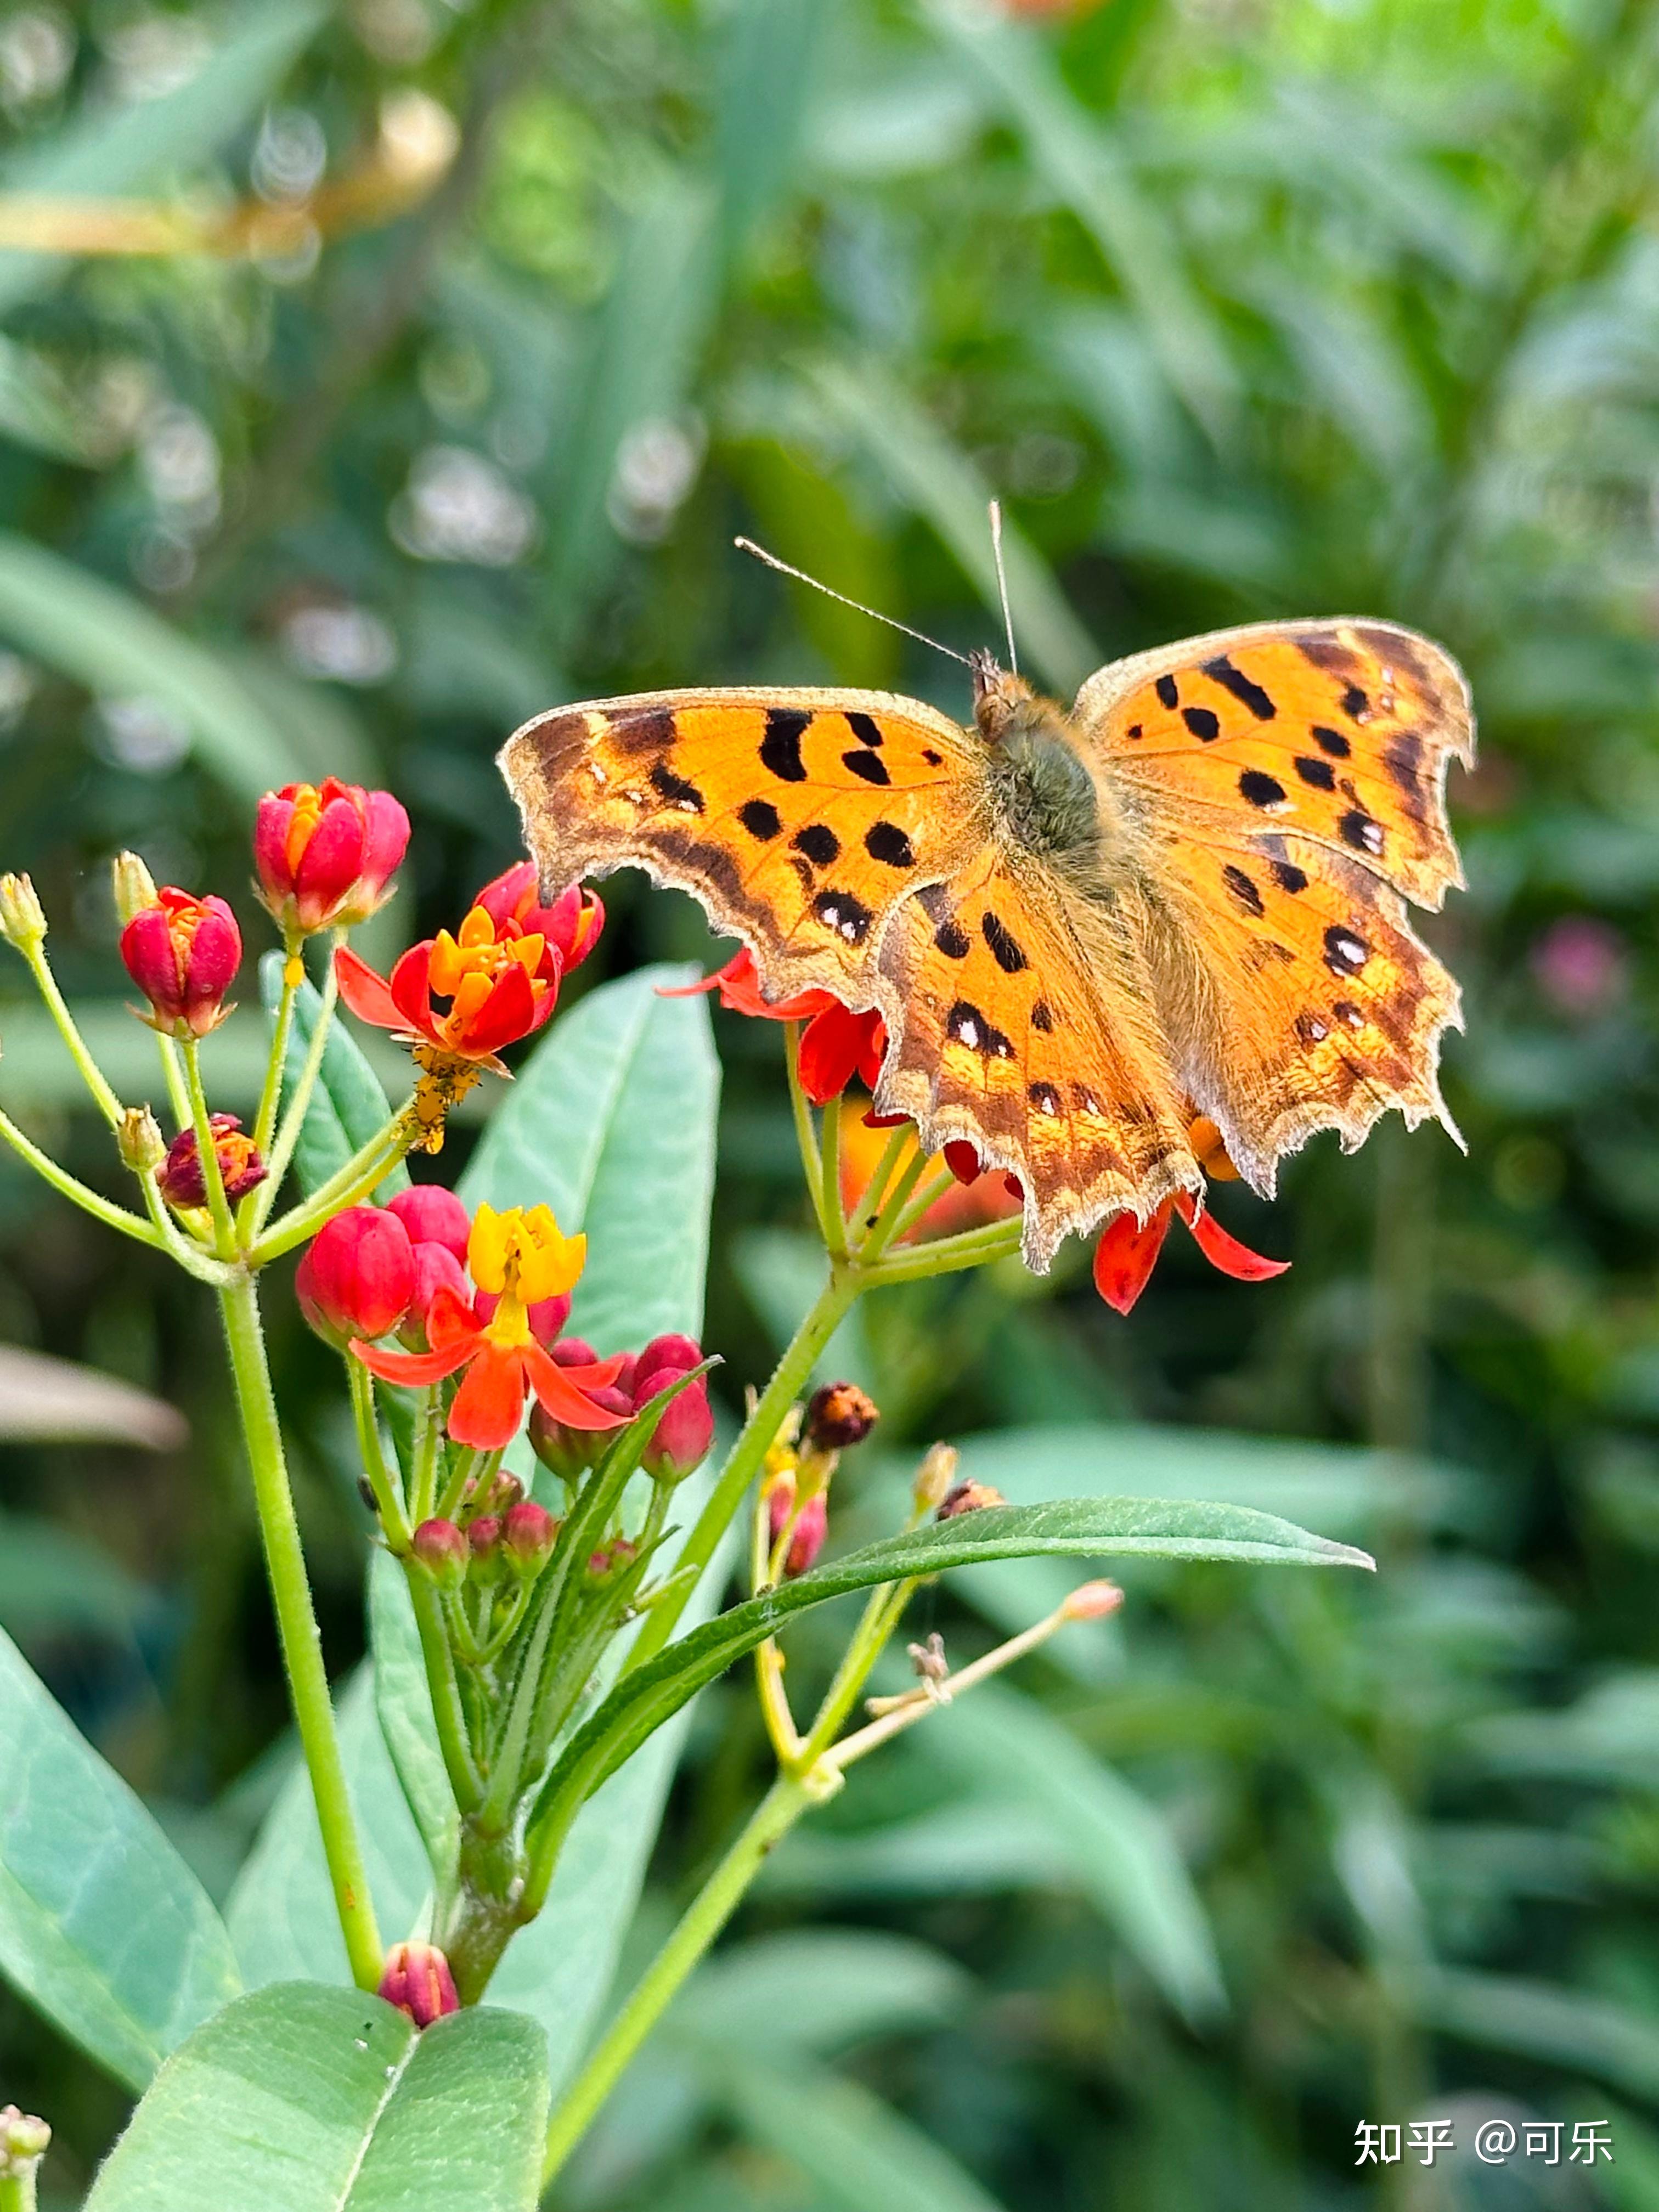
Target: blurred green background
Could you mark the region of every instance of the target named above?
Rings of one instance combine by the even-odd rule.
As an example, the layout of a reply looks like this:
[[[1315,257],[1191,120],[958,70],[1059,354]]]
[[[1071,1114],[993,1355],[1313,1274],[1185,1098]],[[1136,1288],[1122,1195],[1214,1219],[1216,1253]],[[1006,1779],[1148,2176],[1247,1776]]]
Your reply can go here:
[[[236,8],[13,4],[0,15],[0,862],[31,869],[52,912],[58,971],[128,1096],[155,1086],[147,1037],[124,1012],[106,863],[131,845],[161,879],[227,893],[259,945],[246,838],[261,788],[328,769],[394,787],[416,820],[406,891],[368,951],[447,921],[518,848],[492,754],[515,720],[562,699],[723,679],[895,684],[964,712],[957,670],[734,554],[736,532],[962,648],[995,638],[985,500],[1005,499],[1023,656],[1057,690],[1114,655],[1226,622],[1332,611],[1397,617],[1445,641],[1473,677],[1484,760],[1450,792],[1473,888],[1429,927],[1468,998],[1445,1086],[1470,1148],[1386,1127],[1355,1161],[1316,1141],[1271,1208],[1224,1189],[1222,1217],[1295,1269],[1258,1290],[1224,1283],[1178,1238],[1128,1324],[1092,1297],[1085,1262],[893,1293],[836,1348],[887,1416],[838,1496],[842,1531],[875,1527],[913,1446],[979,1431],[972,1466],[1016,1498],[1095,1488],[1237,1498],[1376,1549],[1380,1576],[1141,1571],[1118,1623],[1062,1637],[1006,1692],[915,1733],[782,1850],[725,1957],[573,2167],[562,2201],[592,2212],[1091,2212],[1102,2207],[1659,2207],[1659,1369],[1655,923],[1659,901],[1659,22],[1636,0],[1123,0],[1073,11],[914,0],[272,0]],[[198,1294],[60,1204],[0,1159],[0,1341],[86,1364],[179,1408],[190,1435],[85,1388],[43,1409],[39,1375],[0,1367],[0,1619],[221,1894],[270,1792],[283,1701],[224,1382]],[[734,1389],[763,1376],[812,1283],[775,1030],[720,1018],[726,1084],[708,1334]],[[337,1370],[276,1291],[272,1332],[331,1663],[359,1654],[365,1541]],[[746,1681],[706,1695],[653,1868],[648,1936],[762,1785],[764,1747]],[[88,2063],[0,1994],[0,2093],[54,2122],[53,2203],[71,2204],[125,2107]],[[1358,2121],[1610,2120],[1615,2162],[1354,2169]],[[0,1098],[33,1134],[112,1190],[120,1173],[10,959],[0,970]],[[694,908],[622,878],[584,987],[653,956],[717,957]],[[916,1616],[963,1656],[1053,1601],[1041,1562],[940,1589]],[[64,199],[116,201],[220,252],[88,252]],[[260,1035],[252,1011],[207,1048],[217,1105],[248,1104]]]

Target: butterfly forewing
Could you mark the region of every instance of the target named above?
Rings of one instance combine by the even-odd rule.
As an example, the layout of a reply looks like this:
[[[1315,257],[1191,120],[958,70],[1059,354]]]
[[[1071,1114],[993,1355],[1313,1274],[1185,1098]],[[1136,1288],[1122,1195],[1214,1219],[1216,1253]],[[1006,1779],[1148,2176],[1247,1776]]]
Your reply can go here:
[[[550,885],[632,863],[699,897],[719,928],[741,935],[752,947],[765,988],[778,1000],[813,985],[830,989],[855,1008],[872,1005],[875,951],[895,905],[912,890],[951,872],[978,841],[983,780],[979,743],[927,705],[882,693],[689,689],[562,708],[525,726],[503,749],[501,765],[523,813],[528,841]]]

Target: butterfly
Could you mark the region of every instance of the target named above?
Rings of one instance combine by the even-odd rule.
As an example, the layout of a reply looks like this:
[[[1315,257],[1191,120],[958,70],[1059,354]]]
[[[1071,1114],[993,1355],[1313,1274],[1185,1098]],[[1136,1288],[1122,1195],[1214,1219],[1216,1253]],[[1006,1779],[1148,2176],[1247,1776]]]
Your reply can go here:
[[[698,898],[716,928],[745,941],[769,1000],[822,988],[854,1012],[879,1010],[889,1040],[874,1105],[915,1121],[928,1149],[963,1141],[1019,1181],[1027,1264],[1044,1270],[1062,1238],[1126,1212],[1146,1222],[1166,1199],[1205,1189],[1189,1132],[1208,1116],[1245,1180],[1271,1195],[1279,1159],[1327,1127],[1353,1150],[1385,1109],[1451,1124],[1437,1080],[1442,1033],[1461,1021],[1457,985],[1411,928],[1407,902],[1435,909],[1463,878],[1443,800],[1448,763],[1474,758],[1471,696],[1457,665],[1425,637],[1381,620],[1332,618],[1242,626],[1123,659],[1088,678],[1068,713],[984,653],[973,656],[974,723],[966,728],[928,704],[884,692],[767,687],[669,690],[561,707],[524,725],[500,756],[547,888],[631,864]]]

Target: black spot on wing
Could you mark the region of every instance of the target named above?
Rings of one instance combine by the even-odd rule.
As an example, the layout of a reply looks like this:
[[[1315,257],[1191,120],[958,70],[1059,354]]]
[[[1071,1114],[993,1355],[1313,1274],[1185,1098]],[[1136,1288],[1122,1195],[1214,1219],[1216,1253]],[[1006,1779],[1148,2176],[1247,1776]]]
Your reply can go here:
[[[660,796],[669,804],[679,811],[700,815],[705,811],[702,793],[696,787],[669,769],[665,762],[659,761],[653,764],[649,773],[649,781]]]
[[[799,709],[772,708],[766,710],[765,732],[758,753],[762,763],[774,776],[783,781],[801,782],[807,779],[801,749],[802,736],[811,717],[808,712]]]
[[[1286,796],[1284,787],[1270,775],[1258,769],[1246,769],[1238,778],[1238,787],[1241,795],[1253,806],[1264,809],[1283,805]]]
[[[1064,1111],[1061,1093],[1053,1083],[1040,1080],[1029,1087],[1028,1095],[1030,1104],[1037,1113],[1046,1117],[1058,1117]]]
[[[1258,720],[1270,720],[1276,716],[1276,704],[1267,692],[1223,654],[1202,663],[1202,672],[1245,706]]]
[[[880,819],[866,833],[865,846],[871,857],[884,865],[901,870],[907,870],[915,866],[915,855],[908,837],[900,825]]]
[[[1329,761],[1320,757],[1297,755],[1294,763],[1297,774],[1302,781],[1311,787],[1323,791],[1334,789],[1335,772]]]
[[[878,787],[888,787],[891,781],[885,765],[878,755],[866,749],[842,754],[842,764],[850,772],[869,784]]]
[[[1179,702],[1178,688],[1175,678],[1168,674],[1158,677],[1155,684],[1156,694],[1161,704],[1167,709],[1172,711],[1176,708]]]
[[[1265,911],[1263,900],[1255,882],[1246,871],[1232,864],[1226,864],[1221,871],[1229,890],[1242,908],[1254,917],[1260,918]]]
[[[764,799],[751,799],[738,810],[738,819],[748,834],[757,842],[768,842],[781,833],[781,819],[776,808]]]
[[[1189,706],[1182,710],[1182,719],[1190,734],[1205,743],[1212,742],[1220,735],[1220,722],[1215,713],[1207,708]]]
[[[940,766],[943,763],[943,756],[933,748],[923,748],[921,757],[927,765],[933,767]]]
[[[1305,1012],[1297,1016],[1294,1026],[1297,1036],[1305,1046],[1312,1048],[1329,1036],[1329,1025],[1319,1016],[1310,1012]]]
[[[1341,704],[1343,712],[1354,720],[1362,722],[1369,718],[1370,708],[1367,694],[1358,684],[1349,684],[1345,690]]]
[[[986,1058],[1012,1058],[1012,1043],[1006,1034],[989,1023],[979,1009],[963,1000],[954,1001],[945,1019],[946,1038]]]
[[[848,711],[845,717],[856,743],[872,749],[879,749],[883,743],[882,733],[874,719],[867,714],[860,711]]]
[[[1344,814],[1339,824],[1339,831],[1343,840],[1353,849],[1377,858],[1383,853],[1384,835],[1382,824],[1363,809],[1355,808]]]
[[[970,940],[967,933],[956,921],[948,918],[939,923],[934,936],[935,947],[946,957],[957,961],[965,958],[970,948]]]
[[[1033,1005],[1030,1017],[1031,1026],[1042,1033],[1050,1033],[1054,1025],[1054,1018],[1051,1009],[1045,1000],[1039,999]]]
[[[994,913],[988,910],[981,916],[981,929],[986,942],[999,966],[1004,972],[1011,975],[1023,971],[1029,963],[1024,950],[1006,927]]]
[[[817,823],[805,825],[791,841],[792,847],[817,866],[828,866],[838,857],[841,850],[840,839],[826,823]]]
[[[1325,963],[1334,972],[1340,976],[1358,974],[1370,957],[1370,947],[1357,933],[1334,925],[1324,932]]]
[[[1271,871],[1276,882],[1280,888],[1291,894],[1298,894],[1305,889],[1309,879],[1305,872],[1293,863],[1281,860],[1275,860],[1270,862]]]
[[[872,910],[844,890],[826,889],[813,900],[812,911],[817,919],[848,943],[856,945],[863,943],[875,918]]]
[[[1352,747],[1349,739],[1340,732],[1323,726],[1312,726],[1310,734],[1320,749],[1333,758],[1345,758],[1350,757]]]

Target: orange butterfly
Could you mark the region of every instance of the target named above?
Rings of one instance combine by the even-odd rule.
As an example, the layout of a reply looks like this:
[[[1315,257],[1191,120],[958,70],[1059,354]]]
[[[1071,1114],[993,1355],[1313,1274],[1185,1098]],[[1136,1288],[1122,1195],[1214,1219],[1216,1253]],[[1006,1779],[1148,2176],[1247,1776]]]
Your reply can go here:
[[[1026,1261],[1044,1269],[1062,1237],[1128,1211],[1145,1222],[1170,1196],[1205,1188],[1188,1135],[1196,1113],[1214,1121],[1243,1176],[1271,1194],[1279,1159],[1328,1127],[1352,1150],[1386,1109],[1449,1123],[1437,1083],[1439,1037],[1460,1017],[1457,986],[1410,928],[1405,901],[1434,908],[1463,879],[1443,807],[1447,763],[1474,757],[1470,695],[1456,664],[1425,638],[1383,622],[1337,618],[1237,627],[1114,663],[1087,680],[1069,714],[983,654],[974,657],[975,727],[966,730],[927,704],[878,691],[752,689],[672,690],[561,708],[526,724],[500,756],[547,886],[633,864],[698,897],[715,926],[749,945],[769,999],[819,987],[854,1011],[879,1010],[889,1041],[876,1107],[915,1119],[928,1149],[964,1140],[1023,1186]]]

